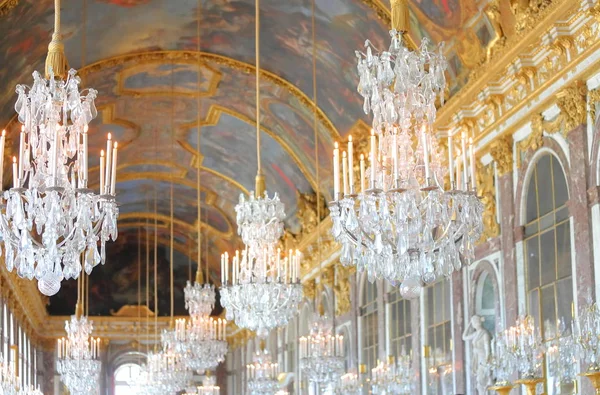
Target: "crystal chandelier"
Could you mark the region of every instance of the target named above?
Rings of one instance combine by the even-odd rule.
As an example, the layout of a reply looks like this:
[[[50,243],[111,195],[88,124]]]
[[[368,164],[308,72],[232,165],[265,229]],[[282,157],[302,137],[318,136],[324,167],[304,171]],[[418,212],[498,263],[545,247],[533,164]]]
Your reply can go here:
[[[277,363],[272,362],[271,356],[266,349],[263,351],[258,351],[254,354],[252,363],[246,366],[247,373],[248,389],[250,395],[271,395],[278,391],[279,387],[278,378],[279,372],[279,368]]]
[[[596,303],[591,303],[581,309],[578,318],[575,322],[574,331],[575,338],[580,350],[583,361],[588,365],[588,372],[600,372],[600,310]]]
[[[341,395],[357,395],[362,394],[362,386],[358,374],[354,373],[347,373],[340,377],[340,381],[338,387],[335,393]]]
[[[159,352],[152,352],[148,353],[146,364],[142,367],[142,371],[138,385],[140,394],[175,394],[187,387],[192,377],[191,371],[187,370],[183,361],[179,354],[164,350]]]
[[[508,331],[499,331],[496,335],[491,344],[491,359],[490,363],[494,373],[495,381],[494,386],[500,388],[504,387],[513,388],[509,381],[510,376],[513,370],[509,352],[509,348]]]
[[[345,354],[343,340],[343,335],[334,335],[332,321],[326,315],[322,315],[317,318],[313,324],[310,335],[299,339],[299,350],[300,366],[304,375],[308,378],[309,381],[321,384],[328,384],[335,383],[342,375],[344,371]]]
[[[389,394],[391,393],[400,395],[409,394],[415,391],[414,380],[414,372],[412,369],[412,356],[406,353],[403,345],[401,354],[395,364],[392,356],[388,363],[379,362],[377,366],[372,371],[372,390],[373,394]]]
[[[538,379],[541,375],[541,371],[544,349],[539,331],[534,324],[534,320],[531,316],[519,317],[515,326],[509,328],[505,335],[507,346],[508,355],[512,363],[513,371],[518,371],[523,379],[528,380],[533,380]]]
[[[184,295],[185,307],[191,316],[198,315],[206,316],[210,315],[214,307],[216,295],[214,286],[208,283],[202,283],[200,276],[197,275],[196,280],[193,284],[188,280],[184,289]]]
[[[367,40],[365,53],[357,52],[360,79],[358,91],[364,98],[364,111],[373,115],[369,160],[361,155],[356,172],[352,138],[348,143],[348,150],[341,155],[343,189],[340,188],[340,153],[337,143],[334,152],[334,201],[330,203],[333,236],[342,246],[340,261],[345,265],[356,264],[359,270],[367,270],[371,275],[391,281],[405,282],[401,290],[405,298],[417,297],[421,285],[434,282],[439,275],[449,275],[461,265],[460,257],[472,259],[475,241],[481,237],[483,206],[476,194],[475,179],[475,163],[472,140],[468,156],[466,136],[462,136],[462,154],[456,167],[457,180],[454,179],[454,160],[452,136],[448,139],[449,167],[444,167],[442,150],[433,127],[436,115],[435,101],[438,94],[442,101],[446,83],[444,74],[447,64],[440,45],[439,52],[429,52],[425,38],[417,51],[408,50],[401,39],[408,28],[408,12],[406,2],[392,0],[392,6],[404,20],[393,21],[392,40],[389,50],[378,53]],[[450,177],[450,188],[444,189],[444,178],[447,173]],[[359,175],[355,185],[355,172]]]
[[[302,289],[299,278],[300,254],[291,252],[285,259],[275,246],[283,233],[284,207],[276,194],[270,199],[265,189],[265,180],[261,170],[260,139],[260,58],[259,54],[260,10],[260,2],[256,0],[256,104],[257,115],[256,119],[257,159],[258,166],[255,192],[248,199],[241,194],[240,203],[236,206],[238,230],[246,247],[241,255],[237,251],[232,260],[232,267],[229,271],[229,258],[227,252],[223,254],[221,262],[222,285],[221,292],[221,301],[227,312],[227,320],[234,320],[239,327],[256,331],[258,336],[264,338],[272,328],[287,324],[298,310],[298,305],[302,298]]]
[[[207,315],[192,315],[189,320],[183,319],[176,320],[175,329],[162,331],[161,340],[164,348],[178,355],[188,369],[199,372],[215,368],[219,363],[224,361],[227,352],[226,329],[227,321],[222,319],[216,319]]]
[[[227,352],[226,329],[227,321],[219,318],[214,318],[210,316],[213,309],[216,294],[214,287],[208,283],[202,284],[202,277],[200,269],[200,250],[199,253],[199,264],[195,282],[188,281],[184,290],[185,307],[189,310],[190,317],[187,321],[184,328],[180,328],[180,336],[183,340],[185,359],[188,369],[199,372],[216,368],[218,364],[224,361]],[[200,237],[197,245],[201,245]],[[208,278],[208,267],[207,269],[207,280]]]
[[[55,29],[46,64],[46,79],[37,72],[33,72],[34,84],[30,87],[19,84],[16,89],[18,97],[15,107],[21,127],[18,156],[12,158],[13,187],[2,194],[2,209],[0,213],[0,229],[4,243],[6,263],[9,272],[15,267],[19,276],[30,279],[37,278],[39,291],[48,296],[56,294],[63,279],[77,278],[82,268],[88,273],[105,258],[105,241],[116,239],[118,210],[115,200],[115,191],[117,160],[117,145],[108,136],[106,158],[100,158],[100,192],[96,193],[88,188],[88,124],[98,115],[94,103],[98,91],[90,89],[79,92],[79,80],[74,69],[68,72],[60,31],[60,0],[55,0]],[[0,136],[0,168],[4,164],[5,132]],[[78,261],[81,254],[86,255],[83,264]],[[0,174],[0,186],[4,182]],[[100,241],[100,254],[97,246]]]
[[[280,250],[273,245],[265,245],[258,252],[247,247],[240,255],[239,250],[232,259],[231,270],[229,270],[229,256],[227,252],[222,255],[221,268],[222,278],[221,301],[226,308],[227,320],[234,320],[239,327],[255,331],[259,337],[265,337],[271,329],[284,325],[294,316],[302,299],[302,288],[299,277],[300,259],[300,253],[290,251],[288,257],[282,257]]]
[[[208,376],[204,378],[202,385],[194,388],[188,388],[184,395],[220,395],[220,387],[216,385],[216,378],[213,376]]]
[[[68,337],[59,339],[57,343],[57,353],[58,357],[57,366],[57,371],[60,375],[61,380],[72,395],[80,395],[96,393],[98,388],[100,375],[101,365],[99,357],[100,339],[91,337],[93,327],[92,322],[87,319],[82,313],[82,309],[78,306],[76,315],[71,316],[71,320],[65,322],[65,329]]]
[[[14,368],[4,361],[3,355],[0,352],[0,394],[5,395],[43,395],[39,388],[29,385],[21,386],[19,382],[20,381],[15,372]],[[14,366],[17,366],[16,360]]]
[[[235,206],[236,216],[236,221],[238,225],[238,233],[246,246],[257,247],[264,244],[276,244],[282,236],[284,230],[283,221],[286,217],[284,208],[284,204],[280,201],[277,193],[270,199],[267,192],[259,194],[264,187],[257,186],[257,196],[251,193],[249,198],[240,193],[239,203]],[[264,179],[260,182],[264,183]]]

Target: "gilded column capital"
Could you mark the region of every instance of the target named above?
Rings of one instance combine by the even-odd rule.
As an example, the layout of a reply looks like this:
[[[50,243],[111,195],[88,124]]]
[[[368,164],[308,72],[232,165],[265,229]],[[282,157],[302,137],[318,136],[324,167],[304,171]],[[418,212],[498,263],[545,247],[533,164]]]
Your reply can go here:
[[[492,144],[490,149],[490,153],[496,163],[499,175],[503,175],[512,171],[513,167],[513,139],[512,135],[505,135],[497,138]]]
[[[578,126],[587,123],[587,87],[585,82],[578,80],[559,91],[556,96],[557,98],[557,105],[561,111],[560,116],[562,123],[562,130],[565,135]]]
[[[600,89],[597,88],[588,92],[589,100],[590,116],[593,125],[596,121],[596,113],[597,111],[596,106],[600,101]]]

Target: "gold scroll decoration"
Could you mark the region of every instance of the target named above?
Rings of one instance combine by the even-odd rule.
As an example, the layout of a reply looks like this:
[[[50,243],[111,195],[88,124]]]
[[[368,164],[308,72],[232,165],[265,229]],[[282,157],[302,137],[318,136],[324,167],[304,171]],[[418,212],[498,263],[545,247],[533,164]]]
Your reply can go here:
[[[484,231],[478,243],[482,243],[489,239],[496,237],[500,234],[500,227],[497,221],[496,211],[496,196],[495,173],[493,162],[485,166],[479,164],[476,175],[477,179],[477,194],[481,197],[484,208],[483,217]]]
[[[499,137],[493,142],[490,149],[490,153],[496,163],[497,168],[499,176],[506,174],[512,171],[513,167],[513,140],[512,135],[508,135]]]

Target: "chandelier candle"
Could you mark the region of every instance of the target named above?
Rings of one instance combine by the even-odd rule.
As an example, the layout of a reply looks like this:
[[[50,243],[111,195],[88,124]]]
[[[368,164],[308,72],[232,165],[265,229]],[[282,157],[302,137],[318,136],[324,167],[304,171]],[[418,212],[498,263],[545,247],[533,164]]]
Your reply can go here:
[[[304,375],[312,382],[321,384],[334,383],[340,378],[344,371],[345,351],[344,349],[343,336],[333,334],[333,321],[324,315],[317,318],[313,324],[310,335],[299,338],[299,352],[300,366]]]
[[[254,354],[252,363],[247,365],[246,364],[246,369],[249,394],[274,394],[279,388],[278,378],[279,372],[279,365],[271,360],[271,355],[265,350],[263,351],[258,351]]]

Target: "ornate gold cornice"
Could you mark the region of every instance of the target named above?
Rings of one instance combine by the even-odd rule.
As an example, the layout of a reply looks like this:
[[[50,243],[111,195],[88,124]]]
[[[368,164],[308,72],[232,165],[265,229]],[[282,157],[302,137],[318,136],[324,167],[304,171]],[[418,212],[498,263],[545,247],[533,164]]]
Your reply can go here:
[[[19,0],[0,0],[0,17],[7,15],[14,8],[19,4]]]
[[[19,278],[14,271],[10,272],[6,269],[4,255],[0,259],[0,293],[3,299],[10,309],[21,327],[29,337],[33,344],[38,346],[42,345],[42,340],[43,328],[47,314],[45,309],[46,299],[39,292],[36,285],[36,281]]]
[[[532,49],[539,53],[550,52],[552,46],[558,40],[546,40],[545,37],[552,36],[547,34],[554,26],[555,21],[569,19],[579,12],[574,6],[579,1],[563,0],[554,0],[552,3],[539,12],[532,15],[531,23],[519,33],[507,38],[503,47],[495,50],[491,59],[477,67],[471,74],[468,83],[439,110],[436,125],[441,129],[453,128],[455,124],[455,114],[463,113],[477,113],[476,108],[480,107],[480,100],[485,100],[492,94],[502,94],[501,108],[507,99],[507,92],[498,92],[498,86],[506,85],[506,81],[517,80],[520,75],[515,76],[522,67],[522,63],[528,63]],[[504,111],[502,117],[493,117],[490,122],[478,126],[478,129],[488,129],[491,124],[495,124],[506,117],[508,113],[513,113],[520,105]],[[478,130],[476,141],[480,140],[485,134]],[[554,77],[553,72],[549,72],[547,78]],[[540,86],[540,82],[535,82],[535,89]],[[539,69],[539,65],[534,65],[536,73]],[[496,105],[498,107],[498,97],[495,97]],[[528,73],[535,72],[529,68]],[[519,60],[523,58],[524,62]]]

